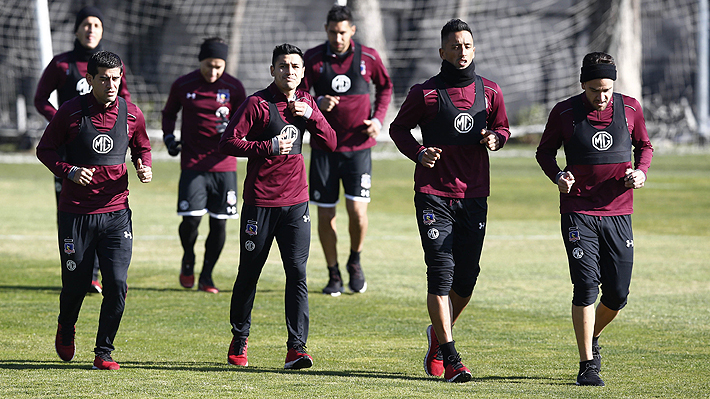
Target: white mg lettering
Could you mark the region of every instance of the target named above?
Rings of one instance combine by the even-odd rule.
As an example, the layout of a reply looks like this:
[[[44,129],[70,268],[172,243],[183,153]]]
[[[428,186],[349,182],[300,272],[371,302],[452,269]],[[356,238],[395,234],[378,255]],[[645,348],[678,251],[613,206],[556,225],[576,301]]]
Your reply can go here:
[[[105,154],[110,152],[113,148],[113,139],[109,136],[105,134],[98,134],[93,140],[92,146],[95,152],[101,154]]]
[[[281,131],[279,137],[286,140],[296,140],[298,137],[299,132],[297,128],[293,125],[288,125],[284,126]]]
[[[338,75],[331,81],[331,86],[334,91],[338,93],[345,93],[350,89],[351,85],[351,81],[349,77],[345,75]]]
[[[592,144],[594,148],[600,151],[605,151],[609,149],[613,144],[613,137],[608,132],[604,131],[598,131],[592,138]]]
[[[473,118],[470,114],[466,113],[461,113],[454,119],[454,126],[457,131],[462,134],[468,133],[473,127]]]
[[[84,95],[90,93],[92,90],[92,86],[88,84],[86,78],[83,78],[78,81],[77,82],[75,88],[76,90],[79,95]]]

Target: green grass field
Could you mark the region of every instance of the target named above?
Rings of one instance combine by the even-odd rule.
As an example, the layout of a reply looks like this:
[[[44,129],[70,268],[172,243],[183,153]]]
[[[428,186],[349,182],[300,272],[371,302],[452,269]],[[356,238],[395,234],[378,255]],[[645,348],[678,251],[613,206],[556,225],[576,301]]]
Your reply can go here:
[[[315,361],[314,368],[298,371],[283,371],[286,336],[283,307],[284,277],[275,245],[262,275],[255,303],[249,351],[249,368],[227,366],[226,353],[231,337],[228,317],[231,288],[237,271],[239,223],[228,222],[228,241],[215,272],[215,283],[223,291],[216,295],[181,289],[177,280],[182,252],[177,234],[176,196],[179,167],[176,161],[155,162],[153,183],[141,185],[131,168],[131,199],[135,238],[126,309],[113,356],[123,367],[117,372],[92,371],[93,349],[101,296],[87,296],[77,326],[77,354],[73,362],[61,362],[54,350],[60,276],[51,174],[41,163],[0,165],[0,397],[24,398],[55,397],[133,397],[252,398],[289,397],[376,398],[429,397],[534,398],[710,398],[710,195],[710,155],[656,155],[645,188],[636,192],[634,223],[636,256],[629,304],[601,338],[605,388],[577,387],[573,384],[578,364],[570,316],[571,287],[559,229],[557,190],[541,172],[528,148],[519,149],[520,157],[503,156],[517,150],[507,148],[492,157],[492,192],[481,274],[472,302],[454,329],[457,346],[474,377],[469,384],[448,384],[424,374],[422,362],[426,347],[425,269],[413,212],[413,163],[402,158],[374,160],[373,201],[370,206],[370,227],[362,262],[368,281],[367,293],[333,298],[319,294],[327,279],[323,257],[315,232],[312,239],[309,275],[311,324],[308,348]],[[201,256],[208,223],[203,222],[196,252]],[[340,232],[347,231],[343,206],[338,211]],[[347,252],[347,235],[341,235],[340,253]],[[244,162],[240,163],[240,189],[244,174]]]

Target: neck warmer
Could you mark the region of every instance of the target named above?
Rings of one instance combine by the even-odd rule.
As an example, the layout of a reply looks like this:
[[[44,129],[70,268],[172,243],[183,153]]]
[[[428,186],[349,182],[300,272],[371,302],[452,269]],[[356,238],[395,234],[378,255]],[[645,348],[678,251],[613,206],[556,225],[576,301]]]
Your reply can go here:
[[[75,61],[79,61],[88,62],[88,61],[92,55],[103,49],[100,43],[96,48],[92,49],[88,49],[82,46],[78,39],[75,39],[74,44],[74,48],[72,52],[74,57]]]
[[[468,86],[474,82],[476,76],[475,71],[475,65],[473,61],[471,61],[470,65],[463,69],[459,69],[449,62],[445,60],[442,60],[441,70],[439,75],[445,83],[453,87],[464,87]]]

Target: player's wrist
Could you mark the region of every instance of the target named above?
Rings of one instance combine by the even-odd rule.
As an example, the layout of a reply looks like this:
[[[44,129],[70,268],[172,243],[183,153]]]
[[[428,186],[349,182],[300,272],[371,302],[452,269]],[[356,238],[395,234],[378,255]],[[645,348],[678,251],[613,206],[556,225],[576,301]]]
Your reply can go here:
[[[306,109],[303,116],[304,119],[309,120],[311,117],[313,113],[313,108],[306,104]]]
[[[80,167],[74,166],[72,166],[68,174],[67,178],[70,180],[74,180],[74,178],[77,170],[78,172],[79,168]]]
[[[555,184],[559,184],[559,182],[560,178],[566,173],[563,171],[559,171],[561,172],[558,172],[554,180]]]
[[[423,157],[426,152],[426,148],[422,148],[417,155],[417,160],[420,164],[421,162]]]
[[[378,130],[381,130],[382,128],[382,124],[380,120],[376,118],[371,118],[373,119],[370,119],[372,123],[376,126]]]
[[[274,137],[271,139],[272,145],[272,155],[278,155],[280,154],[279,137]]]

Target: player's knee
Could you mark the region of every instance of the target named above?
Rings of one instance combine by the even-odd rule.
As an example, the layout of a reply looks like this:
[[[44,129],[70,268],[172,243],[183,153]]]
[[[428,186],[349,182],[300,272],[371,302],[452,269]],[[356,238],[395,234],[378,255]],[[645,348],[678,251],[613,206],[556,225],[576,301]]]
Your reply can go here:
[[[425,251],[425,261],[427,265],[427,275],[428,293],[439,296],[444,296],[448,295],[453,283],[454,267],[453,259],[450,253],[435,251]]]
[[[186,230],[196,230],[199,226],[201,219],[201,217],[197,216],[183,216],[183,220],[180,226],[181,230],[185,229]]]
[[[213,229],[218,229],[222,230],[227,228],[226,227],[227,219],[222,219],[214,217],[210,217],[210,229],[215,230]],[[199,225],[199,220],[198,223]]]
[[[306,268],[295,265],[290,266],[286,266],[284,267],[286,278],[291,282],[306,281],[307,277]]]
[[[576,306],[585,307],[594,304],[598,296],[599,290],[598,285],[594,284],[575,284],[574,286],[572,303]]]
[[[427,285],[428,285],[427,290],[428,293],[433,295],[440,296],[448,296],[452,288],[452,284],[453,278],[445,279],[447,278],[441,279],[433,279],[429,278]]]
[[[627,304],[628,296],[628,290],[618,289],[620,290],[614,290],[611,292],[603,291],[602,297],[600,301],[608,308],[614,311],[618,311],[622,309]]]
[[[103,289],[102,293],[104,297],[125,297],[127,289],[127,284],[126,279],[121,279],[119,278],[110,280],[105,277],[102,282],[103,284]]]
[[[464,279],[459,278],[457,274],[455,281],[454,279],[452,286],[452,290],[461,297],[466,298],[472,295],[474,289],[477,281],[477,276],[475,276]]]
[[[429,266],[427,269],[427,279],[428,293],[439,296],[444,296],[448,295],[453,283],[453,270],[454,269],[439,265],[441,266]]]

